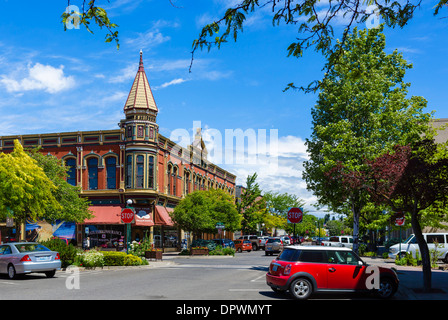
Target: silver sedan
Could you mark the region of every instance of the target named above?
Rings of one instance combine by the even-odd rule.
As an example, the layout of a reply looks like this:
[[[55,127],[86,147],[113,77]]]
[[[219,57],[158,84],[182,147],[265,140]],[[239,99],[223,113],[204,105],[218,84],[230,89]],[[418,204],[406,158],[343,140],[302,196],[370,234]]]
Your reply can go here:
[[[37,273],[44,273],[48,277],[53,277],[58,269],[62,268],[59,253],[51,250],[39,243],[27,242],[13,242],[11,243],[7,243],[0,245],[0,273],[6,273],[10,279],[16,278],[18,274]]]

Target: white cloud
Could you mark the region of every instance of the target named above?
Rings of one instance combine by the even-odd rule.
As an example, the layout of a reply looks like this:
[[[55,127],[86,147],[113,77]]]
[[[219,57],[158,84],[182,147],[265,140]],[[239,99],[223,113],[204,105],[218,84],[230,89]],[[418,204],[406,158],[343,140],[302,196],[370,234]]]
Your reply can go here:
[[[161,44],[170,40],[172,38],[169,36],[165,36],[160,30],[161,28],[168,27],[175,28],[179,27],[179,23],[162,20],[157,20],[152,26],[152,27],[145,32],[136,34],[138,35],[134,38],[129,38],[124,41],[127,44],[138,49],[142,49],[153,48]]]
[[[153,87],[154,90],[162,89],[172,85],[182,84],[181,83],[188,81],[188,80],[180,78],[167,82],[163,83],[162,85]]]
[[[135,64],[131,64],[124,68],[119,71],[119,73],[109,79],[108,82],[113,83],[122,83],[134,78],[138,70],[138,65],[134,63]]]
[[[5,75],[1,75],[0,83],[3,84],[8,92],[19,92],[33,90],[43,90],[53,94],[74,87],[75,83],[73,76],[64,76],[63,70],[64,66],[62,65],[58,68],[48,65],[43,65],[37,62],[33,67],[28,66],[28,76],[20,80],[17,80],[11,77]]]

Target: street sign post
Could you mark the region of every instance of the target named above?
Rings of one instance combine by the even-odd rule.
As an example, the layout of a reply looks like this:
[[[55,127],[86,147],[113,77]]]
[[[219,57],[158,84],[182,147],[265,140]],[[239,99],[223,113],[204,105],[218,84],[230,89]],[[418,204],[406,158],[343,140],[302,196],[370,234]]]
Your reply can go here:
[[[218,231],[218,233],[220,237],[221,240],[222,238],[222,231],[225,227],[225,225],[221,222],[217,222],[219,223],[216,223],[215,227]]]
[[[399,251],[401,255],[402,230],[402,226],[403,226],[405,222],[405,218],[404,213],[400,212],[398,212],[397,214],[396,212],[395,225],[398,226],[399,226]]]
[[[128,208],[123,208],[121,212],[121,222],[126,224],[126,252],[129,253],[129,248],[131,236],[131,223],[135,222],[135,213],[133,209],[126,207]]]
[[[295,232],[295,227],[297,223],[301,223],[303,218],[303,208],[299,208],[293,207],[288,210],[287,217],[287,222],[289,223],[293,223],[294,225],[293,236],[295,240],[296,235]]]

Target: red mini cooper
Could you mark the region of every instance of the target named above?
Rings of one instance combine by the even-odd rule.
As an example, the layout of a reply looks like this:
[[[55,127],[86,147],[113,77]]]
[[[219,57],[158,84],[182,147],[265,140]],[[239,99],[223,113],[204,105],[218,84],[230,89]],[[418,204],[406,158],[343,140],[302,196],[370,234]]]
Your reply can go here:
[[[288,290],[293,299],[307,299],[315,292],[345,292],[368,291],[375,292],[380,298],[387,299],[392,297],[397,290],[399,281],[395,272],[391,269],[366,265],[350,248],[336,247],[306,246],[287,246],[277,258],[271,262],[266,278],[267,283],[275,292],[284,292]]]

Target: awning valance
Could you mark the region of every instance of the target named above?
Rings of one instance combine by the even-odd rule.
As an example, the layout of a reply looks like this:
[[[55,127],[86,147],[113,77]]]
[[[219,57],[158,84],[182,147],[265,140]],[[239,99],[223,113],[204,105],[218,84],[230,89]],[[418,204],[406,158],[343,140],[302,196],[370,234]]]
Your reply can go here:
[[[156,225],[160,225],[173,226],[174,224],[171,219],[168,212],[172,212],[174,210],[171,208],[166,208],[162,206],[156,205],[155,220],[154,218],[155,222]]]
[[[91,219],[87,219],[83,222],[86,224],[121,224],[121,217],[120,219],[122,207],[120,206],[90,206],[89,209],[95,217]]]

